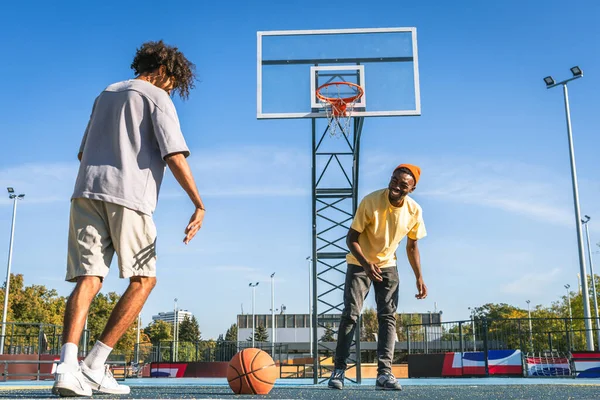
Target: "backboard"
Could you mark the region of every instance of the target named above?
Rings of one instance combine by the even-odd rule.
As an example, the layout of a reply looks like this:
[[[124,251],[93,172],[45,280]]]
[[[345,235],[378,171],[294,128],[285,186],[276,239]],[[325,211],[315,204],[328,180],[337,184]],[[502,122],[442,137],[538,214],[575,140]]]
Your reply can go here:
[[[315,94],[317,88],[326,83],[337,81],[345,81],[360,85],[365,93],[355,105],[353,115],[360,117],[415,116],[421,114],[416,27],[400,28],[346,29],[319,30],[257,31],[257,119],[325,118],[326,114]]]

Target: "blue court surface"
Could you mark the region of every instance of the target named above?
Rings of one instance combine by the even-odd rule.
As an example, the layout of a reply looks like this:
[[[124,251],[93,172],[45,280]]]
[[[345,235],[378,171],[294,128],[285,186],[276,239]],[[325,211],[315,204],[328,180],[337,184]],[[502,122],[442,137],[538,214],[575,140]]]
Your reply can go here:
[[[403,392],[392,392],[375,390],[374,379],[363,380],[361,385],[347,383],[345,389],[340,391],[327,388],[326,384],[313,385],[311,380],[279,380],[271,392],[266,396],[252,395],[235,395],[229,388],[225,379],[192,378],[147,378],[145,379],[128,379],[125,383],[131,386],[131,393],[127,396],[94,395],[94,398],[171,399],[191,399],[195,398],[228,399],[240,398],[257,399],[325,399],[329,400],[344,399],[434,399],[438,400],[479,399],[491,400],[496,399],[522,400],[529,399],[561,399],[600,400],[600,380],[595,379],[507,378],[421,379],[402,379]],[[13,381],[0,383],[0,398],[11,399],[33,399],[56,398],[50,392],[52,381]]]

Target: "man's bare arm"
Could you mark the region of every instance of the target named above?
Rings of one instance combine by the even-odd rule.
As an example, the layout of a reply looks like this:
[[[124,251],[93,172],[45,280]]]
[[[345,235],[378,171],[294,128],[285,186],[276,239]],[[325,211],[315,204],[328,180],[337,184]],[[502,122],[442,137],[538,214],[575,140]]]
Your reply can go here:
[[[177,153],[166,156],[166,160],[167,164],[181,187],[185,190],[195,207],[195,210],[185,230],[185,234],[184,243],[188,243],[195,235],[201,227],[204,216],[205,210],[203,202],[199,194],[190,168],[184,155],[180,153]]]
[[[421,268],[420,258],[420,254],[418,246],[417,241],[409,238],[407,238],[407,242],[406,249],[408,259],[415,276],[418,294],[414,296],[418,299],[424,299],[427,295],[427,288],[423,280]]]

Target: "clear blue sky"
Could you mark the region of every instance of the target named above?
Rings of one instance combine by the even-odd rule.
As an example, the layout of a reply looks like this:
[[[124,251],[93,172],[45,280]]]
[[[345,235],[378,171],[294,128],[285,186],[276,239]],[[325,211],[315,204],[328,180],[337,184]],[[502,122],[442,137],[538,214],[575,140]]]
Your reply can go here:
[[[0,7],[0,34],[4,37],[1,67],[3,94],[0,98],[0,136],[4,156],[0,161],[0,187],[11,186],[28,195],[18,208],[13,273],[23,273],[27,284],[44,284],[67,296],[73,287],[64,281],[69,200],[77,168],[76,153],[95,97],[107,84],[132,77],[129,66],[136,47],[146,40],[162,39],[181,48],[197,65],[200,81],[188,102],[174,101],[192,154],[190,160],[208,211],[202,231],[187,248],[180,240],[192,206],[168,173],[156,214],[158,230],[159,282],[143,311],[144,325],[158,312],[171,310],[176,296],[180,307],[196,314],[205,339],[225,332],[242,308],[251,311],[250,281],[258,280],[256,310],[262,313],[270,312],[269,274],[276,272],[276,305],[285,304],[289,313],[307,312],[307,258],[311,251],[310,132],[309,124],[256,120],[256,30],[414,26],[418,28],[422,105],[422,117],[367,120],[363,131],[360,197],[387,184],[391,169],[402,161],[421,165],[423,178],[413,197],[422,205],[429,235],[421,244],[423,271],[430,294],[425,301],[414,300],[414,279],[401,247],[398,254],[401,279],[400,312],[433,311],[435,301],[447,321],[468,317],[467,307],[492,302],[507,302],[526,309],[525,299],[545,306],[563,296],[566,282],[577,288],[578,263],[563,101],[560,89],[546,90],[541,78],[552,73],[557,79],[569,77],[571,65],[581,66],[586,76],[570,85],[570,92],[582,211],[593,217],[590,225],[593,243],[600,241],[600,184],[598,160],[600,115],[599,2],[582,0],[572,7],[561,1],[532,2],[432,1],[348,1],[343,4],[305,1],[209,2],[53,2],[11,2]],[[7,258],[12,204],[3,196],[0,202],[0,263]],[[122,292],[126,286],[113,269],[102,290]],[[235,94],[240,99],[238,112],[228,115],[226,96]]]

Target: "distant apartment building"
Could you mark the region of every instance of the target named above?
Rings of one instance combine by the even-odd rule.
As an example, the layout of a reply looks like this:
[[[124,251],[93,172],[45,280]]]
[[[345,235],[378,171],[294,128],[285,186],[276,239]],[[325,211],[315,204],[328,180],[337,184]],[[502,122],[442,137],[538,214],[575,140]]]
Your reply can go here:
[[[163,321],[171,324],[175,324],[174,323],[176,319],[179,324],[187,317],[191,319],[192,317],[192,313],[186,310],[178,310],[177,312],[173,311],[165,312],[159,312],[158,315],[153,315],[152,318],[153,321]]]

